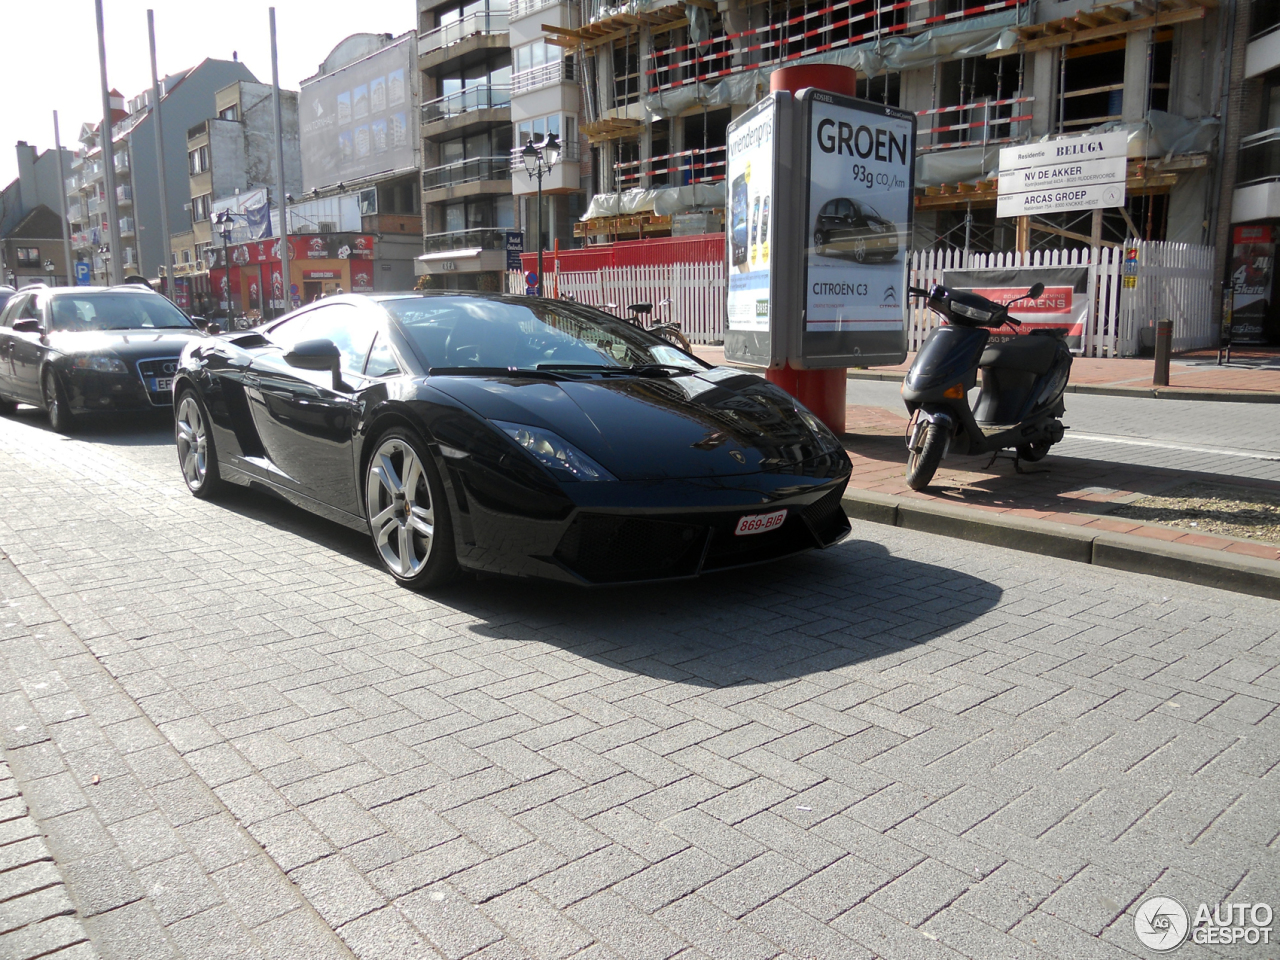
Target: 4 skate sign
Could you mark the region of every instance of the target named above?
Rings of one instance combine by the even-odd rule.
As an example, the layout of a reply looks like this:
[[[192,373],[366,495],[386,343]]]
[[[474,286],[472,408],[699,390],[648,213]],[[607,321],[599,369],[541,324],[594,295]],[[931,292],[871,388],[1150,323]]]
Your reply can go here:
[[[1123,206],[1126,198],[1127,136],[1122,131],[1069,137],[1001,149],[998,185],[997,217],[1007,217]]]

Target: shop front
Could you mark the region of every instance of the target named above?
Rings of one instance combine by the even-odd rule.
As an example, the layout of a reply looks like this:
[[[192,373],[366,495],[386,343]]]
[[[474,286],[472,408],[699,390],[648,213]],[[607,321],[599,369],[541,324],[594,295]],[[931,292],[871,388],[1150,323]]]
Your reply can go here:
[[[274,317],[304,303],[340,292],[373,292],[373,237],[368,235],[340,233],[305,235],[290,238],[289,281],[287,288],[282,275],[279,240],[261,240],[223,248],[211,249],[207,254],[210,282],[219,310],[226,310],[229,302],[231,314],[243,313],[253,319]]]

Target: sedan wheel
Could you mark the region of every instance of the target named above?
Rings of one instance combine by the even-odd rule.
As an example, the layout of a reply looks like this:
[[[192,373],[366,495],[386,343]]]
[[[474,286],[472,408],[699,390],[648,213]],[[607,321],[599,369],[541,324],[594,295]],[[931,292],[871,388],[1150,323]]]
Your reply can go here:
[[[47,367],[44,372],[42,390],[44,403],[49,417],[51,427],[57,432],[63,434],[70,434],[74,429],[75,424],[63,390],[52,367]]]
[[[175,433],[178,456],[186,484],[193,495],[203,499],[213,496],[223,485],[219,475],[216,455],[212,437],[209,432],[208,420],[203,407],[193,391],[188,389],[182,395],[179,401],[175,418]]]
[[[369,462],[366,474],[366,506],[370,530],[377,553],[385,568],[402,584],[414,588],[436,586],[452,578],[458,569],[449,513],[441,482],[421,440],[409,431],[396,429],[381,437]]]
[[[853,245],[853,257],[857,263],[861,263],[865,261],[867,254],[867,245],[865,239],[856,239]]]

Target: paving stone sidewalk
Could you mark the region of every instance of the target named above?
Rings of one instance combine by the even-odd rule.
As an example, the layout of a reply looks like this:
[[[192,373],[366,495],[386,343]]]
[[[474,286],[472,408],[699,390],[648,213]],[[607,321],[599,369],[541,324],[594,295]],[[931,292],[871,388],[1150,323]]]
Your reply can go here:
[[[398,589],[372,564],[367,539],[250,492],[203,504],[184,492],[167,435],[110,433],[65,441],[22,418],[0,421],[0,660],[31,705],[2,723],[7,758],[97,950],[112,957],[611,958],[1117,958],[1146,956],[1133,935],[1133,909],[1153,892],[1197,902],[1274,900],[1280,885],[1280,603],[1079,566],[865,523],[839,548],[770,566],[663,588],[593,592],[497,580],[466,582],[430,597]],[[1187,943],[1179,957],[1240,956]]]

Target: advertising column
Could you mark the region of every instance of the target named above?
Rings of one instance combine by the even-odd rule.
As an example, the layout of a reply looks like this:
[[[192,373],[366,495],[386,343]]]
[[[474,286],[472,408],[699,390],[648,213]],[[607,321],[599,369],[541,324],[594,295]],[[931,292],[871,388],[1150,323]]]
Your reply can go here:
[[[792,352],[792,363],[806,369],[901,363],[906,357],[905,301],[914,204],[913,184],[916,120],[912,113],[884,105],[811,89],[801,95],[798,123],[805,140],[807,178],[804,201],[803,324],[796,327],[800,338]]]
[[[783,185],[779,172],[780,120],[791,104],[785,95],[771,94],[730,124],[727,135],[728,233],[726,240],[727,270],[727,325],[724,350],[727,359],[766,367],[786,359],[774,346],[774,334],[780,318],[774,315],[779,302],[775,264],[780,249],[775,241],[779,190]]]

